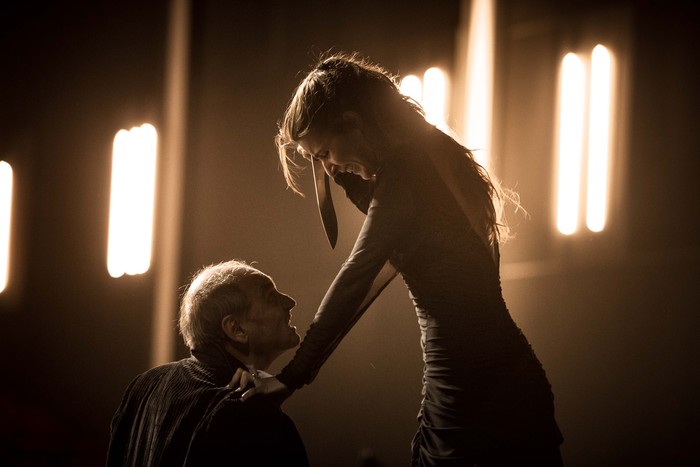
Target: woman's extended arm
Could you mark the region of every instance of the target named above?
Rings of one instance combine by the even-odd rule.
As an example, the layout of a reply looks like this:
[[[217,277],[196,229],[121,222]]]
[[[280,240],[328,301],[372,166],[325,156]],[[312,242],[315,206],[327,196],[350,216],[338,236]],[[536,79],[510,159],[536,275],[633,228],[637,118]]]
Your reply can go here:
[[[376,297],[397,273],[388,262],[391,253],[409,227],[410,221],[411,194],[397,172],[389,173],[385,171],[377,181],[377,186],[364,223],[351,254],[342,267],[326,294],[300,348],[293,359],[277,377],[287,388],[296,389],[312,381],[325,361]]]

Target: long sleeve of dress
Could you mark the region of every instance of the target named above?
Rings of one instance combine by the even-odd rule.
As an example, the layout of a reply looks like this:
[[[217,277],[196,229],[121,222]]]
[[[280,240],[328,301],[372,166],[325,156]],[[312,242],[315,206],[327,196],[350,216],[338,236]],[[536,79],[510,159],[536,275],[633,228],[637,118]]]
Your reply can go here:
[[[350,256],[344,263],[325,296],[303,342],[292,360],[276,377],[290,389],[296,389],[312,381],[325,361],[377,296],[397,273],[388,261],[393,249],[410,227],[410,191],[403,185],[395,170],[390,176],[386,170],[378,179],[365,221]]]

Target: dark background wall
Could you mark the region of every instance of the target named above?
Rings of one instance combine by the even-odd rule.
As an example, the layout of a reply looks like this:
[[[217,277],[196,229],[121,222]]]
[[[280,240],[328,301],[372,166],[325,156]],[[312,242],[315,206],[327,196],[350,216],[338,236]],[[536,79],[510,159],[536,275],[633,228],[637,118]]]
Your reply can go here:
[[[700,277],[700,209],[695,186],[699,170],[697,9],[683,2],[591,2],[501,1],[498,10],[495,129],[495,173],[519,192],[531,217],[512,217],[518,237],[503,250],[503,286],[510,309],[544,363],[555,391],[559,423],[567,439],[562,450],[568,465],[695,465],[700,459],[691,447],[698,438],[700,376],[693,358],[700,353],[695,335],[699,322],[694,291]],[[168,2],[151,2],[51,3],[35,2],[3,6],[0,51],[0,158],[13,164],[16,178],[13,283],[0,297],[0,342],[4,365],[0,423],[1,461],[19,457],[61,465],[94,465],[103,462],[110,419],[130,378],[148,368],[155,271],[134,277],[110,278],[105,267],[112,139],[117,130],[147,121],[162,125],[164,57]],[[461,2],[306,1],[300,2],[193,1],[191,57],[181,284],[201,265],[234,257],[253,261],[299,302],[293,318],[302,332],[352,244],[363,218],[336,196],[341,225],[338,247],[332,251],[323,237],[308,176],[303,180],[306,200],[285,189],[271,140],[293,88],[318,54],[330,48],[359,51],[401,75],[438,65],[452,69]],[[373,452],[385,466],[406,465],[420,397],[421,358],[414,313],[402,284],[396,280],[343,341],[314,382],[285,403],[285,409],[296,421],[314,465],[354,465],[359,452]],[[620,47],[622,114],[618,132],[615,197],[609,231],[602,235],[562,238],[554,233],[551,213],[552,149],[558,64],[564,49],[587,46],[593,36]],[[178,342],[176,356],[187,355]],[[277,369],[292,356],[281,357]]]

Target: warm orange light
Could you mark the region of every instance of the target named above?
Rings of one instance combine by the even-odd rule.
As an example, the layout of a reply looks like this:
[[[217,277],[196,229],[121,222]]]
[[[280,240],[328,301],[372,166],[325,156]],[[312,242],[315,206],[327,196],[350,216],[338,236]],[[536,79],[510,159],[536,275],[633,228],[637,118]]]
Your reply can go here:
[[[420,78],[414,75],[407,75],[401,80],[400,89],[401,93],[411,98],[415,101],[421,103],[423,98],[422,93],[422,84]]]
[[[474,154],[480,164],[488,169],[489,165],[490,153],[493,88],[494,32],[494,0],[472,0],[471,5],[468,42],[466,89],[466,107],[463,137],[467,146],[477,150]]]
[[[13,190],[13,170],[9,163],[0,160],[0,292],[4,291],[8,283],[10,267],[10,246],[11,224],[12,198]]]
[[[610,145],[612,60],[608,49],[601,45],[597,45],[592,51],[589,117],[588,162],[588,172],[586,218],[587,227],[594,232],[599,232],[604,229],[606,221],[609,155]]]
[[[446,128],[446,112],[447,80],[444,72],[440,69],[436,67],[431,67],[424,73],[423,84],[423,103],[426,113],[426,120],[440,128]]]
[[[447,116],[446,108],[448,87],[447,77],[443,71],[436,67],[432,67],[425,71],[422,81],[419,77],[412,75],[407,75],[401,80],[400,87],[401,93],[412,98],[412,99],[421,104],[426,114],[426,120],[441,129],[446,130],[447,126],[446,122]]]
[[[580,57],[570,52],[563,58],[562,67],[559,110],[558,147],[557,229],[566,236],[572,234],[577,230],[579,211],[579,197],[581,173],[581,163],[583,152],[583,144],[585,101],[585,69]]]
[[[107,265],[109,274],[113,277],[119,277],[125,274],[140,274],[146,272],[150,266],[153,224],[153,214],[155,187],[157,135],[155,128],[148,123],[128,131],[120,130],[115,137],[113,147],[112,184],[111,186],[108,255]]]

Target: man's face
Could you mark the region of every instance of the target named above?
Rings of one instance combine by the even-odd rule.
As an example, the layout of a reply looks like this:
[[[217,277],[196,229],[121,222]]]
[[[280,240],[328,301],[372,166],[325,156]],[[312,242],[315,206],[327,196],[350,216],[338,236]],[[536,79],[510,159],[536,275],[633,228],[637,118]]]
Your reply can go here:
[[[300,339],[295,326],[291,326],[291,309],[297,304],[292,298],[278,291],[270,278],[262,273],[247,276],[241,280],[239,284],[250,300],[251,307],[245,320],[245,329],[248,335],[248,341],[250,352],[260,355],[270,356],[274,359],[285,351],[299,345]]]

